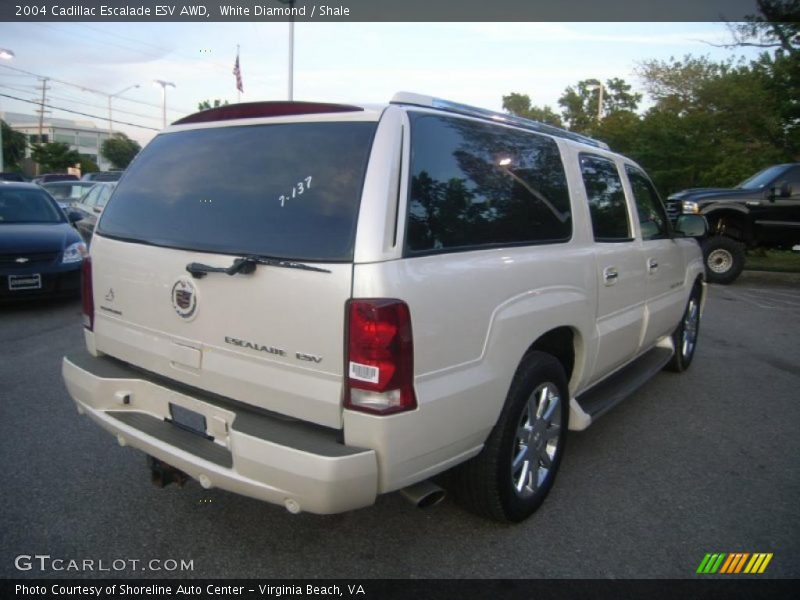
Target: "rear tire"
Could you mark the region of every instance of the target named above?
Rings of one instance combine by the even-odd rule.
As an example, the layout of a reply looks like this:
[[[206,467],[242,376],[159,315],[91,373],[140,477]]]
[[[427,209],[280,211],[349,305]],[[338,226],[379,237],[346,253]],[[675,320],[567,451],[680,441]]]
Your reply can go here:
[[[727,284],[732,283],[741,273],[744,267],[745,261],[744,245],[728,237],[717,235],[707,239],[703,244],[703,255],[707,281],[712,283]]]
[[[700,325],[700,313],[701,293],[699,284],[694,287],[687,304],[687,305],[680,323],[673,333],[672,338],[675,349],[675,354],[665,368],[670,371],[680,373],[688,369],[692,361],[696,348]]]
[[[517,370],[500,416],[480,454],[458,468],[454,474],[456,478],[456,497],[472,511],[494,520],[504,522],[519,522],[531,515],[541,504],[552,487],[563,454],[567,433],[569,395],[566,377],[562,365],[551,355],[540,352],[533,352],[524,358]]]

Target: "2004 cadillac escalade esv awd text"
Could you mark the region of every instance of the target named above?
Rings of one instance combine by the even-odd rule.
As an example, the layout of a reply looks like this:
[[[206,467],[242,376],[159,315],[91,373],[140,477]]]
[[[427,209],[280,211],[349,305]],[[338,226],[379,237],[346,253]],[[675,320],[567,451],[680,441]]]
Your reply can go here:
[[[82,281],[86,349],[64,358],[63,376],[78,409],[130,446],[148,453],[156,477],[190,476],[206,487],[217,487],[285,506],[292,512],[334,513],[371,505],[378,495],[402,489],[427,504],[443,494],[429,478],[452,469],[456,494],[479,513],[498,520],[519,521],[535,511],[551,488],[563,453],[567,430],[581,430],[665,366],[679,372],[689,367],[696,345],[704,291],[702,255],[695,239],[706,229],[702,216],[682,216],[674,229],[650,180],[636,164],[593,140],[531,121],[404,92],[384,107],[274,101],[226,106],[188,116],[159,134],[134,161],[112,196],[98,224]]]

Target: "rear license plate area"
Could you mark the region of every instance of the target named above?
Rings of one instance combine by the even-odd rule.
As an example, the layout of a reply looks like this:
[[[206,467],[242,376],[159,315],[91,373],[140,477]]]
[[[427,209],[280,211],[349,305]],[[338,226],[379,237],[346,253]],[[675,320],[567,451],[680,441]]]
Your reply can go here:
[[[24,275],[8,275],[8,289],[11,291],[23,290],[40,289],[42,288],[41,274],[37,273],[36,274]]]
[[[206,417],[201,414],[172,403],[169,404],[171,418],[167,419],[175,426],[208,439],[214,439],[206,433]]]

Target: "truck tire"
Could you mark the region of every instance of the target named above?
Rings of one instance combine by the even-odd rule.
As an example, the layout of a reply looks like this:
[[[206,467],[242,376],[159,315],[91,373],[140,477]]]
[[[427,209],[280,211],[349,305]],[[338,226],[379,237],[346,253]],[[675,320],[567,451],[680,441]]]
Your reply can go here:
[[[531,352],[523,360],[517,370],[500,416],[480,454],[458,468],[455,473],[456,498],[467,507],[482,516],[503,522],[518,522],[524,520],[541,505],[553,484],[563,454],[567,431],[569,395],[566,377],[562,365],[551,355],[541,352]]]
[[[702,247],[707,281],[712,283],[727,284],[732,283],[741,273],[744,267],[745,260],[744,245],[728,237],[717,235],[706,240]]]

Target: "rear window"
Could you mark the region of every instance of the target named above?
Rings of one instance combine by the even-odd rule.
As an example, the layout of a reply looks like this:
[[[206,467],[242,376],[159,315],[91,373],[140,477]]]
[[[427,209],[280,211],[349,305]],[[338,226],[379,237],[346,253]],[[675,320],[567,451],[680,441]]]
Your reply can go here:
[[[300,123],[199,129],[157,136],[130,166],[104,212],[96,231],[101,235],[167,247],[237,255],[249,254],[314,261],[352,261],[360,196],[376,122],[339,122],[335,123]]]

